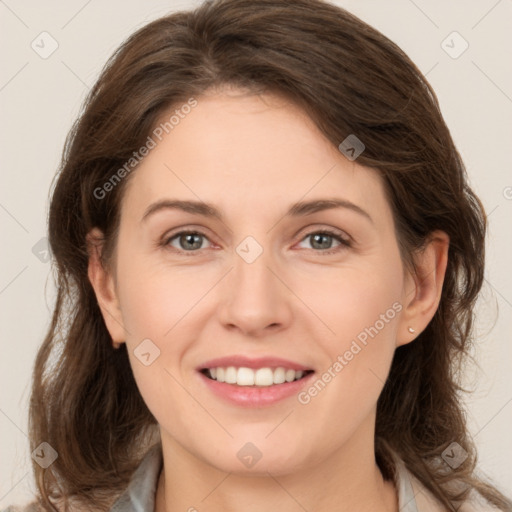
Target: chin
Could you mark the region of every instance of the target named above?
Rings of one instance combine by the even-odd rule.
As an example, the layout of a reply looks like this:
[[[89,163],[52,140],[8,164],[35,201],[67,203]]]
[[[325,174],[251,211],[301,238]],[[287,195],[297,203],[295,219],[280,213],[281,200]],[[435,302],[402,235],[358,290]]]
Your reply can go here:
[[[221,449],[214,454],[210,453],[204,454],[201,458],[210,465],[221,471],[240,475],[244,475],[268,477],[269,473],[274,476],[292,474],[310,467],[316,463],[316,457],[307,456],[303,448],[295,444],[291,445],[283,442],[277,446],[273,443],[261,441],[252,442],[248,441],[242,442],[230,439]]]

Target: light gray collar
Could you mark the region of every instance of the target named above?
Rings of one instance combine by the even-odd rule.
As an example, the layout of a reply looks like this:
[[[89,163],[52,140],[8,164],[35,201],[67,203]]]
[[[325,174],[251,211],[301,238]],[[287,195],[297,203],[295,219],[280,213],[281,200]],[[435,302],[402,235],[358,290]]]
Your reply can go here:
[[[156,491],[159,477],[162,468],[163,460],[160,442],[151,448],[144,457],[132,477],[128,486],[124,492],[116,501],[109,512],[154,512]],[[402,460],[394,455],[395,475],[395,484],[398,494],[398,502],[400,512],[418,512],[418,510],[410,475]]]

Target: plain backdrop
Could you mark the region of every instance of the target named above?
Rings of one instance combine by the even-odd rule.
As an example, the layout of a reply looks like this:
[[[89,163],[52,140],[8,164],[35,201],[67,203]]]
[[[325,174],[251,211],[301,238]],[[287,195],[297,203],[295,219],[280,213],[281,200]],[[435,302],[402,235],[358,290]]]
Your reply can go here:
[[[33,487],[27,433],[27,415],[31,372],[36,352],[49,323],[54,294],[50,268],[45,251],[46,222],[49,188],[60,158],[64,140],[85,96],[108,57],[128,35],[150,21],[172,11],[194,7],[200,1],[126,0],[72,0],[68,1],[0,0],[2,64],[0,72],[1,151],[0,223],[2,232],[0,277],[1,344],[0,366],[0,507],[29,501]],[[466,165],[471,183],[485,205],[489,222],[486,280],[478,312],[476,357],[481,367],[468,372],[467,380],[475,390],[466,400],[470,428],[479,449],[480,470],[510,494],[512,490],[512,374],[512,276],[510,270],[512,247],[512,181],[510,148],[512,144],[512,74],[510,57],[512,46],[512,0],[413,0],[340,0],[335,3],[349,10],[396,42],[420,68],[435,89],[445,119]],[[52,49],[52,44],[59,47],[45,59],[40,54]]]

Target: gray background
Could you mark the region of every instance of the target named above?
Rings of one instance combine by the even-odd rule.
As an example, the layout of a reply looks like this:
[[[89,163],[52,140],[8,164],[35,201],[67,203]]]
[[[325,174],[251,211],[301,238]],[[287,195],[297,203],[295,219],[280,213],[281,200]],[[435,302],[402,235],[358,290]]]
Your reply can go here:
[[[107,58],[129,34],[146,23],[171,11],[197,6],[199,1],[74,0],[70,1],[0,0],[0,31],[2,39],[2,66],[0,70],[1,158],[0,218],[2,241],[0,277],[1,344],[0,371],[0,456],[0,507],[28,501],[33,487],[26,430],[30,379],[35,353],[49,324],[54,292],[44,241],[50,183],[58,165],[66,133],[78,113],[81,103]],[[512,278],[510,270],[512,203],[512,181],[510,149],[512,138],[512,72],[510,67],[512,0],[447,1],[406,0],[340,0],[336,2],[384,33],[404,50],[428,78],[438,96],[444,116],[467,167],[471,182],[486,207],[490,227],[485,288],[480,301],[477,328],[479,342],[474,353],[482,369],[468,372],[467,381],[476,391],[467,401],[469,425],[479,447],[480,470],[509,492],[512,488],[512,435],[512,379],[509,367],[512,360]],[[58,49],[44,60],[31,46],[32,42],[40,54],[51,49],[52,37],[58,44]],[[44,30],[52,36],[39,36]],[[466,43],[470,46],[458,56]],[[463,39],[451,34],[456,30]]]

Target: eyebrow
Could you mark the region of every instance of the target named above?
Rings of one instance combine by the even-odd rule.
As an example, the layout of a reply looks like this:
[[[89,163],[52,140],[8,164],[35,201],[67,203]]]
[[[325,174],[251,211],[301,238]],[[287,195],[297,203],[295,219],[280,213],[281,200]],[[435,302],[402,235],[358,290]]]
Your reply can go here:
[[[217,219],[223,223],[223,218],[220,212],[214,205],[200,201],[163,199],[149,205],[142,217],[141,222],[145,221],[149,217],[159,211],[170,209],[176,209],[195,214]],[[315,200],[298,202],[292,205],[286,213],[285,216],[297,217],[306,216],[317,212],[331,209],[342,208],[348,209],[354,211],[373,223],[372,217],[363,209],[359,206],[347,200],[339,199],[317,199]]]

